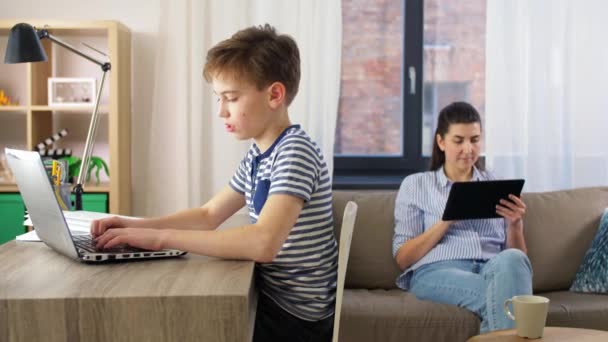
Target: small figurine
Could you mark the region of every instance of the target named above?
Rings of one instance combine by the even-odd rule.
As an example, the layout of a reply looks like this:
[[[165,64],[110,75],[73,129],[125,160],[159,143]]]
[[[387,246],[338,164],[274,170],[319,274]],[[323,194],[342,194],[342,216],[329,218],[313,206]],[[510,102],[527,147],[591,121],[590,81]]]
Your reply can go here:
[[[99,157],[91,156],[90,158],[89,165],[85,179],[86,183],[90,180],[91,176],[91,172],[95,169],[96,185],[100,185],[100,171],[103,169],[106,175],[109,177],[109,170],[108,166],[104,160]],[[80,158],[74,156],[59,158],[67,160],[68,164],[68,168],[69,178],[74,180],[71,182],[75,182],[80,170],[82,162]]]
[[[11,98],[6,95],[4,90],[2,89],[0,89],[0,106],[15,106],[19,104],[11,102]]]

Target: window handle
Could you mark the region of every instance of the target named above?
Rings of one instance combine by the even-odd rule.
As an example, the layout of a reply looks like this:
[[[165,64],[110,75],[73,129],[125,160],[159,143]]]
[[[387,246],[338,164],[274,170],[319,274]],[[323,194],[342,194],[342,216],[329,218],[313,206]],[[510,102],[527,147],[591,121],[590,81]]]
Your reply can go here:
[[[410,84],[410,88],[409,93],[413,95],[416,94],[416,70],[414,66],[410,66],[408,69],[408,72]]]

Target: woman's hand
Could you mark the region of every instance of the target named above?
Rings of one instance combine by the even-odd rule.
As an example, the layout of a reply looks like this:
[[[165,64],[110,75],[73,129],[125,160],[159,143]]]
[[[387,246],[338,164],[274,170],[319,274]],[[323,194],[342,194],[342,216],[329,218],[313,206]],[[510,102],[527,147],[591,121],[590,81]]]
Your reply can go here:
[[[166,238],[170,231],[157,229],[139,228],[124,228],[122,229],[110,229],[95,239],[97,248],[103,249],[115,247],[115,246],[125,244],[134,247],[151,250],[161,250],[165,244]]]
[[[456,221],[446,221],[440,220],[421,234],[407,241],[400,246],[395,256],[395,260],[402,271],[406,269],[418,261],[427,254],[430,250],[434,248],[437,244],[444,236],[449,229]]]
[[[526,212],[526,206],[524,202],[518,197],[510,193],[509,197],[510,201],[503,199],[500,200],[500,204],[496,205],[496,212],[507,220],[508,226],[510,228],[523,228],[523,217]]]

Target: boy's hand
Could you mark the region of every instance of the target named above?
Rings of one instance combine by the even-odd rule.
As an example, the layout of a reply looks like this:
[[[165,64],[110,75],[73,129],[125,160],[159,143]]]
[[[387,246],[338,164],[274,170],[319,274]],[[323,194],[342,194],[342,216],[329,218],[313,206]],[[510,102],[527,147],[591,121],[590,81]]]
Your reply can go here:
[[[119,228],[125,228],[127,225],[127,220],[123,218],[116,216],[105,218],[104,219],[94,220],[91,223],[90,232],[91,236],[95,238],[100,236],[105,233],[108,229]]]
[[[165,230],[141,228],[126,228],[122,229],[111,229],[106,231],[100,236],[96,238],[96,247],[102,249],[111,248],[119,245],[126,244],[134,247],[151,250],[158,250],[163,249],[164,242],[169,232]]]

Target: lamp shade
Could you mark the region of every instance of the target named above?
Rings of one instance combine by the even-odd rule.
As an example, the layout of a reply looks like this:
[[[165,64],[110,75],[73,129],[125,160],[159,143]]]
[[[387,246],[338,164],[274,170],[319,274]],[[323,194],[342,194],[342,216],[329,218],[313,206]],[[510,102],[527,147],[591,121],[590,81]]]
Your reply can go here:
[[[10,31],[4,62],[8,64],[16,63],[33,62],[47,61],[47,57],[36,31],[33,26],[25,23],[19,23],[12,27]]]

